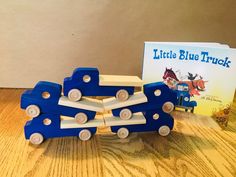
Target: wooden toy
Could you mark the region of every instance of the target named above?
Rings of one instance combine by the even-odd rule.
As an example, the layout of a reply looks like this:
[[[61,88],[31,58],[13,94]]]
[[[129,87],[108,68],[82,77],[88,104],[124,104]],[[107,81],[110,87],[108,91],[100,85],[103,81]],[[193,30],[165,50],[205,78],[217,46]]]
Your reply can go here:
[[[56,137],[73,136],[78,136],[81,140],[85,141],[91,138],[92,135],[95,134],[97,128],[88,126],[87,127],[75,128],[63,129],[59,126],[61,126],[60,115],[56,114],[42,114],[35,118],[34,118],[26,123],[25,128],[24,126],[26,140],[27,139],[29,139],[32,144],[40,144],[42,143],[44,139]]]
[[[103,75],[99,75],[99,72],[97,68],[78,68],[76,69],[75,69],[71,77],[68,77],[64,79],[64,95],[68,97],[71,101],[76,101],[80,100],[82,96],[116,96],[116,97],[119,101],[123,101],[128,99],[129,95],[132,95],[134,92],[134,88],[137,87],[142,87],[143,83],[143,81],[137,77],[135,76],[115,76]]]
[[[160,109],[164,110],[162,111],[167,113],[171,113],[174,109],[174,105],[176,104],[176,93],[168,87],[168,86],[161,82],[155,82],[157,83],[153,83],[144,85],[144,93],[146,96],[147,101],[144,102],[140,104],[133,104],[127,107],[125,103],[123,107],[120,107],[116,109],[112,109],[112,112],[114,116],[118,116],[122,119],[128,119],[132,117],[132,113],[141,112],[145,112],[149,110]]]
[[[44,81],[38,82],[32,90],[28,90],[23,93],[21,99],[21,108],[26,110],[26,114],[30,116],[32,120],[28,121],[25,126],[25,137],[33,144],[37,145],[42,143],[44,139],[56,137],[74,136],[78,136],[81,140],[85,141],[90,139],[92,135],[96,133],[97,127],[106,126],[111,127],[111,132],[116,133],[119,138],[126,138],[132,132],[156,131],[162,136],[167,136],[173,128],[174,120],[170,114],[177,102],[177,93],[161,82],[152,83],[143,85],[142,80],[137,77],[131,76],[113,76],[99,75],[97,68],[77,68],[74,72],[71,77],[64,79],[64,96],[62,92],[62,85]],[[111,96],[113,97],[100,100],[84,97],[85,96]],[[134,93],[134,88],[138,86],[143,86],[142,91]],[[123,95],[123,91],[127,92],[129,96]],[[121,97],[117,96],[122,92]],[[98,112],[101,114],[96,114]]]
[[[105,126],[118,126],[131,125],[142,124],[146,124],[146,119],[142,112],[138,113],[137,113],[133,115],[132,119],[126,120],[119,119],[118,117],[114,117],[113,115],[109,114],[105,114],[104,117]]]
[[[92,119],[94,120],[89,121],[85,124],[78,124],[75,119],[71,118],[68,118],[68,116],[65,120],[65,118],[66,117],[61,117],[61,121],[60,128],[63,129],[78,128],[82,128],[97,127],[105,126],[105,123],[103,119]],[[64,118],[64,120],[62,119]]]
[[[84,98],[86,97],[81,98],[81,100],[77,102],[70,101],[67,97],[63,96],[61,97],[60,98],[58,104],[64,106],[71,107],[75,108],[88,110],[102,113],[103,111],[104,113],[104,109],[102,101],[94,99],[88,98]]]
[[[40,115],[42,113],[47,113],[63,115],[73,117],[77,120],[78,123],[84,123],[94,118],[96,114],[96,112],[103,112],[102,104],[99,105],[99,104],[92,100],[82,101],[81,102],[76,108],[60,105],[58,104],[59,100],[63,99],[65,97],[61,97],[61,92],[62,88],[61,85],[54,83],[43,81],[39,81],[36,85],[33,90],[28,90],[23,93],[21,97],[21,108],[26,110],[26,114],[31,117],[36,117]]]
[[[121,102],[114,98],[115,97],[104,99],[103,100],[104,109],[106,110],[110,110],[118,108],[127,106],[134,105],[147,102],[148,101],[147,98],[143,92],[135,92],[137,93],[133,93],[135,94],[131,96],[130,97],[128,100]]]
[[[122,138],[126,138],[129,134],[131,132],[141,132],[152,131],[156,131],[162,136],[167,136],[170,132],[172,129],[174,124],[174,120],[171,115],[166,113],[161,110],[163,109],[158,109],[160,110],[151,110],[147,111],[144,115],[146,119],[146,124],[130,125],[121,125],[111,126],[111,128],[112,132],[117,133],[118,137]]]
[[[71,118],[66,118],[66,120],[61,120],[61,129],[76,128],[81,128],[94,127],[109,126],[128,125],[145,124],[146,122],[146,120],[143,114],[141,113],[137,113],[132,117],[133,118],[126,121],[117,118],[110,114],[104,114],[102,119],[96,119],[92,120],[85,124],[81,124],[81,125],[76,122],[75,119]]]

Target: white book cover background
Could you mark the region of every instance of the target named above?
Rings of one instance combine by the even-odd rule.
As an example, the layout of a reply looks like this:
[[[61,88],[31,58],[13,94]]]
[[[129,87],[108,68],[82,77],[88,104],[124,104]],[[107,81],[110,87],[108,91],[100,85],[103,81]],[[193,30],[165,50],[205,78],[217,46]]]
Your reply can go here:
[[[165,75],[172,72],[171,76],[173,80],[167,84],[171,87],[180,82],[186,82],[195,86],[188,92],[191,94],[191,99],[197,102],[194,113],[211,116],[213,112],[232,103],[235,91],[236,79],[235,73],[236,69],[236,49],[231,49],[224,45],[201,45],[202,47],[198,45],[192,45],[172,43],[145,42],[143,69],[143,73],[142,77],[145,82],[150,83],[150,82],[163,81],[167,82]],[[201,84],[196,81],[202,80]]]

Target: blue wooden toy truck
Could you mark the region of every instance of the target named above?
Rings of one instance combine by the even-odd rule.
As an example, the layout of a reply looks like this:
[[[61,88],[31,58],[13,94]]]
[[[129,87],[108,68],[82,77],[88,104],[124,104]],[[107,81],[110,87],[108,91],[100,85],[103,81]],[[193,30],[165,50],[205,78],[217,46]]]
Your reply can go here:
[[[140,87],[143,85],[143,81],[137,77],[135,76],[120,76],[104,75],[100,75],[98,69],[96,68],[79,68],[75,69],[71,77],[66,77],[64,80],[64,95],[67,96],[70,100],[75,101],[79,101],[82,97],[83,96],[116,96],[117,100],[124,101],[128,99],[129,95],[132,95],[134,92],[134,88],[136,87]]]
[[[46,139],[55,137],[78,136],[81,140],[85,141],[90,139],[92,135],[96,133],[97,128],[101,126],[107,126],[111,127],[111,131],[117,134],[119,138],[126,138],[132,132],[156,131],[162,136],[167,136],[173,128],[174,120],[170,114],[177,103],[177,93],[161,82],[146,84],[143,87],[143,91],[134,93],[134,87],[142,85],[141,79],[131,76],[101,76],[96,68],[77,68],[71,77],[64,79],[64,96],[61,85],[54,83],[42,81],[37,84],[34,89],[25,91],[22,95],[21,100],[21,108],[26,110],[26,112],[32,119],[27,122],[24,129],[26,139],[29,139],[32,144],[41,144]],[[115,97],[120,90],[126,90],[128,93],[128,98],[119,100]],[[91,100],[83,96],[113,96],[102,100]],[[70,91],[75,89],[79,90],[81,98],[74,99],[76,94],[73,93],[70,99]],[[102,112],[102,119],[96,119],[96,112]],[[109,110],[113,113],[111,114],[103,113]],[[129,85],[127,80],[133,78],[134,80],[130,80]]]

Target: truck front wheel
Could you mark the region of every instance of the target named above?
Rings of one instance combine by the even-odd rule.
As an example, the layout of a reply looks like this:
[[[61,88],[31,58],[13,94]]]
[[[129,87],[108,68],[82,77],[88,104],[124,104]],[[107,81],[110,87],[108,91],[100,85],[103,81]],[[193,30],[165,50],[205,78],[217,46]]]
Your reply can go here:
[[[70,100],[75,102],[80,100],[82,96],[82,95],[81,91],[77,89],[71,89],[68,94],[69,101]]]
[[[44,139],[42,135],[43,134],[38,133],[34,133],[30,136],[29,140],[32,144],[37,145],[41,144],[42,143]]]
[[[162,126],[158,129],[158,131],[159,135],[163,136],[167,136],[170,132],[170,128],[168,126],[164,125]]]
[[[33,118],[39,116],[40,112],[40,108],[36,105],[29,105],[26,109],[26,113],[28,116]]]
[[[83,141],[86,141],[90,139],[92,135],[90,131],[86,129],[82,130],[81,130],[79,134],[79,139]]]

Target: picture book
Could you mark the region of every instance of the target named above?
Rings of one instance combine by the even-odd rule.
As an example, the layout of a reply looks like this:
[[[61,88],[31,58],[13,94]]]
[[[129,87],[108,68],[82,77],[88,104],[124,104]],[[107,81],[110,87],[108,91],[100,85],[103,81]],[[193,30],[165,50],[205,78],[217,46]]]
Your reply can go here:
[[[165,83],[172,89],[176,91],[178,99],[178,102],[176,108],[184,111],[188,111],[196,114],[200,114],[219,118],[223,118],[228,115],[234,96],[236,83],[236,77],[235,73],[236,69],[236,49],[232,49],[228,45],[216,43],[187,43],[149,42],[145,42],[144,52],[143,69],[142,77],[145,82],[163,81]]]

